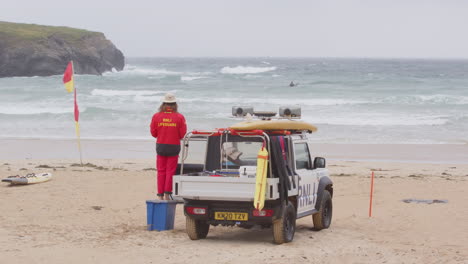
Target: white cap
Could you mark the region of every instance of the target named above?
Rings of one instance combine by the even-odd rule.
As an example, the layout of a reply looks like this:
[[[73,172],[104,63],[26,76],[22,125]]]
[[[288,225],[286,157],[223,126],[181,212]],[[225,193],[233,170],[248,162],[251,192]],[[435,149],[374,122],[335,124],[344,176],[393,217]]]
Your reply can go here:
[[[163,101],[163,103],[176,103],[176,99],[174,94],[170,93],[166,93],[168,94],[165,94]]]

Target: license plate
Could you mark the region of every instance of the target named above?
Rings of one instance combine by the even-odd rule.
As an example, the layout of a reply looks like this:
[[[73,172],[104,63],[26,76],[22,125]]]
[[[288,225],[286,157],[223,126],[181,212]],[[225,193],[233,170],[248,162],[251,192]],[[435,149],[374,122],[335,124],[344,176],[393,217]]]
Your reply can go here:
[[[214,220],[223,220],[242,221],[247,221],[248,219],[248,213],[232,212],[215,212],[214,218],[216,219]]]

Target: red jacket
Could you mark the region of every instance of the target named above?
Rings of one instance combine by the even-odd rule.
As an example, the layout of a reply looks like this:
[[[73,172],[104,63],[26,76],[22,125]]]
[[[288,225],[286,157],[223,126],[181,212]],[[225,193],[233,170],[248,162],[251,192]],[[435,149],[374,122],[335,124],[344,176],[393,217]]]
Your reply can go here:
[[[181,113],[167,112],[159,112],[153,115],[150,127],[150,130],[153,137],[157,138],[157,151],[159,155],[168,156],[172,156],[177,155],[180,150],[180,141],[185,135],[187,130],[185,118]]]

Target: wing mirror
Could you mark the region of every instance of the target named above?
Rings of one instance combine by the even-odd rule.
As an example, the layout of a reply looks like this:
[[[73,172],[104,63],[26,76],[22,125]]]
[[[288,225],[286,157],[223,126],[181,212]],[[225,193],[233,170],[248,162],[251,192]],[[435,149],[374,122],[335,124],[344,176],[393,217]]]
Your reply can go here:
[[[321,157],[315,157],[313,164],[313,166],[315,169],[320,168],[325,168],[326,166],[326,162],[325,158]]]

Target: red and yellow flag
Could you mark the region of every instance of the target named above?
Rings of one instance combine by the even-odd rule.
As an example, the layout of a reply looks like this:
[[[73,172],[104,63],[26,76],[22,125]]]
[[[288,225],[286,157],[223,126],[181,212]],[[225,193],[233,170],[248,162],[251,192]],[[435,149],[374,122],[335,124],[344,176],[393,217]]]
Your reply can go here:
[[[80,136],[79,115],[79,111],[77,101],[77,94],[76,90],[74,86],[74,78],[73,76],[74,72],[73,67],[73,63],[74,62],[70,61],[67,66],[65,70],[63,78],[63,82],[65,85],[66,90],[69,92],[74,92],[74,112],[75,126],[77,137],[78,146],[80,154],[80,161],[82,165],[82,158],[81,149]]]
[[[64,73],[63,80],[63,82],[67,91],[69,92],[73,92],[74,88],[73,71],[73,63],[71,60],[68,64]]]
[[[77,102],[76,93],[76,88],[74,91],[74,117],[76,122],[78,123],[79,119],[79,111]]]

